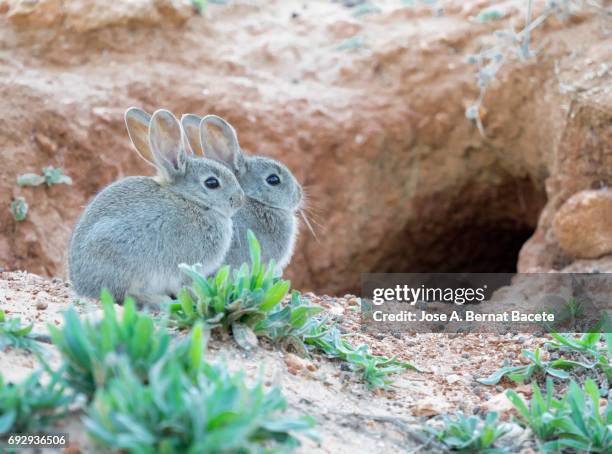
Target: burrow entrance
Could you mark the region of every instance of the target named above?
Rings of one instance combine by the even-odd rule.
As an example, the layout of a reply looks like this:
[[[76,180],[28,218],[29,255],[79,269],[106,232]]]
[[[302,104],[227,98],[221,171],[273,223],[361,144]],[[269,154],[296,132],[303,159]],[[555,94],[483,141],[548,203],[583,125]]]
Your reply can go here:
[[[522,179],[506,179],[502,184],[492,187],[473,184],[451,194],[440,194],[435,197],[416,201],[428,215],[427,219],[407,225],[401,233],[385,240],[382,246],[387,252],[372,271],[401,273],[420,272],[516,272],[519,253],[523,245],[534,233],[540,213],[546,202],[544,187],[528,178]]]

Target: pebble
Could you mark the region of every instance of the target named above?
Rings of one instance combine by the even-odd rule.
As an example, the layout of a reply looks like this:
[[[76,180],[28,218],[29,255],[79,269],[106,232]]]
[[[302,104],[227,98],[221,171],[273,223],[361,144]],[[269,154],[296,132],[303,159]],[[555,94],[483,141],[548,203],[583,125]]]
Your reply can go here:
[[[471,358],[470,357],[470,354],[466,352],[462,353],[462,358],[467,359]]]
[[[495,389],[496,389],[496,391],[500,392],[500,393],[504,391],[504,390],[503,386],[499,385],[497,385]]]
[[[285,356],[284,360],[288,370],[291,374],[296,375],[298,372],[306,367],[304,360],[296,355],[291,353],[289,353]]]
[[[49,294],[46,292],[42,291],[37,294],[35,301],[35,305],[36,309],[40,310],[44,310],[48,307],[48,303],[47,301],[49,298]]]
[[[350,306],[359,306],[359,300],[357,298],[353,297],[347,300],[347,304]]]

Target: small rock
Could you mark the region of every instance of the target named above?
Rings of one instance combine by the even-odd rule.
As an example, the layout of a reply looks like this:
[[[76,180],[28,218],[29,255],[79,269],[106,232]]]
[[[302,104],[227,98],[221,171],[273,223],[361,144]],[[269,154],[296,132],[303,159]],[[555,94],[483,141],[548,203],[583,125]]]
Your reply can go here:
[[[510,412],[514,409],[514,405],[512,403],[507,397],[505,393],[501,393],[492,397],[483,404],[483,408],[487,411],[495,411],[501,414]],[[521,395],[521,398],[525,399],[525,395]]]
[[[446,381],[450,384],[453,384],[457,382],[462,381],[462,377],[459,375],[455,374],[451,374],[446,377]]]
[[[553,225],[554,233],[559,244],[566,254],[571,257],[581,259],[598,258],[604,255],[612,253],[612,202],[612,191],[605,189],[599,190],[584,190],[570,197],[555,214]]]
[[[334,305],[330,307],[329,312],[334,315],[337,316],[343,316],[344,314],[344,308],[341,306]]]
[[[348,306],[359,306],[359,302],[358,298],[353,297],[347,300],[347,302]]]
[[[518,386],[513,390],[518,393],[523,394],[528,397],[530,397],[533,393],[532,385],[530,384],[523,384]]]
[[[48,306],[49,293],[42,291],[37,294],[35,301],[35,305],[36,309],[41,310],[45,310]]]
[[[470,354],[466,352],[462,353],[462,358],[467,359],[471,358],[470,357]]]
[[[316,370],[316,366],[308,360],[300,357],[292,353],[288,353],[284,358],[285,363],[289,372],[294,375],[297,375],[301,370],[306,369],[312,371]]]
[[[429,417],[435,416],[439,414],[447,413],[450,409],[450,404],[446,400],[441,397],[437,396],[429,396],[418,400],[413,410],[413,415],[418,417],[422,416]]]

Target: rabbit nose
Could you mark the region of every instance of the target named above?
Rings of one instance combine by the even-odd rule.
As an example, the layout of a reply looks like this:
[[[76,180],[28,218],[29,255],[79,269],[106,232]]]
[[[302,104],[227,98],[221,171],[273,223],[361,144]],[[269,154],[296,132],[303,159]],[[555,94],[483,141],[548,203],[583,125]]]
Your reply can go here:
[[[230,206],[235,209],[240,208],[244,203],[244,192],[240,191],[240,192],[235,193],[231,196],[230,197]]]

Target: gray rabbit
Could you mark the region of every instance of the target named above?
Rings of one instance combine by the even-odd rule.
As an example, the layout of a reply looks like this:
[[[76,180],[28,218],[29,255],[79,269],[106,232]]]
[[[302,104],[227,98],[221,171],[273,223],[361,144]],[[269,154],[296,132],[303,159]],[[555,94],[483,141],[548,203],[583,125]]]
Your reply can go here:
[[[210,115],[203,118],[192,114],[187,114],[182,116],[181,123],[192,152],[218,160],[226,165],[234,173],[246,195],[245,204],[234,217],[232,244],[223,262],[237,268],[243,263],[249,263],[250,259],[247,238],[247,230],[251,229],[261,244],[262,258],[266,263],[272,259],[276,262],[276,270],[279,274],[290,261],[298,233],[297,215],[302,199],[302,188],[288,168],[278,161],[261,156],[251,156],[244,154],[240,148],[235,130],[228,122],[218,116]]]
[[[139,109],[131,108],[126,111],[125,120],[132,143],[143,158],[156,167],[159,174],[155,177],[127,177],[112,184],[100,192],[87,206],[74,229],[69,249],[69,275],[77,294],[90,297],[98,297],[102,288],[107,288],[118,302],[128,295],[134,297],[139,304],[157,306],[179,291],[185,279],[178,268],[179,263],[201,263],[203,273],[210,273],[221,265],[232,238],[232,216],[244,202],[244,194],[232,172],[216,161],[188,155],[184,143],[181,125],[172,113],[166,110],[158,110],[151,116]]]

